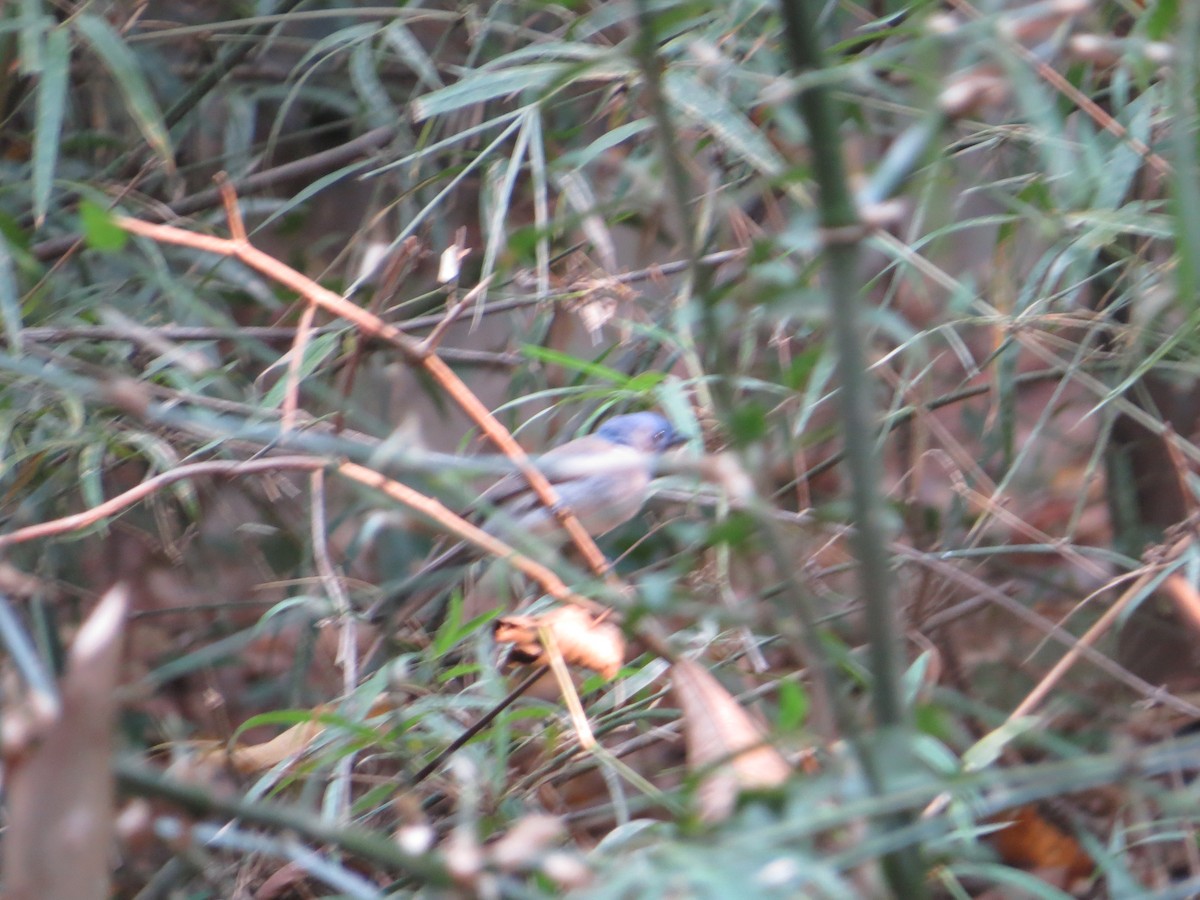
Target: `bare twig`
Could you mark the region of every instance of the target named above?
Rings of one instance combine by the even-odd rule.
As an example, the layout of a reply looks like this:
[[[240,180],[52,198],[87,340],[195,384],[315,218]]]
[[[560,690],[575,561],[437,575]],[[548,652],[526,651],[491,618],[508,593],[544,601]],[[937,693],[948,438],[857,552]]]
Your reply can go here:
[[[509,432],[451,368],[435,353],[426,352],[420,343],[395,326],[329,290],[246,241],[230,240],[122,216],[116,219],[118,225],[135,234],[163,243],[179,245],[236,259],[333,314],[350,322],[368,335],[385,341],[402,352],[409,361],[424,368],[436,380],[504,454],[510,458],[546,507],[556,511],[564,530],[595,572],[607,573],[607,562],[592,538],[574,515],[561,502],[551,483],[533,464],[528,455]]]
[[[238,179],[234,183],[236,189],[242,196],[263,192],[291,179],[309,177],[330,171],[359,157],[365,156],[387,145],[396,135],[395,126],[384,126],[365,133],[359,137],[333,148]],[[160,210],[150,209],[143,213],[150,220],[165,221],[169,218],[191,215],[221,204],[220,192],[214,188],[181,199]],[[46,262],[61,256],[82,244],[83,238],[77,234],[69,234],[36,243],[30,251],[40,261]]]
[[[1090,647],[1111,628],[1125,609],[1142,595],[1155,578],[1160,576],[1163,568],[1176,560],[1192,542],[1192,538],[1187,535],[1168,548],[1162,563],[1148,567],[1056,663],[1035,687],[1009,715],[1009,721],[1028,715],[1045,699],[1066,673],[1081,657],[1086,647]]]
[[[342,462],[337,467],[338,473],[349,479],[368,486],[423,514],[457,537],[478,547],[490,555],[504,560],[530,578],[540,584],[547,594],[562,602],[575,603],[596,614],[606,609],[593,601],[572,592],[556,573],[547,567],[516,551],[511,546],[455,513],[439,501],[366,467],[350,462]]]
[[[324,469],[310,473],[310,498],[311,502],[310,521],[314,561],[319,575],[337,613],[338,647],[336,661],[341,666],[343,694],[350,696],[358,684],[357,633],[358,624],[342,581],[334,569],[328,553],[328,539],[325,512],[325,490]],[[339,757],[330,789],[336,792],[338,798],[337,811],[339,820],[344,823],[350,819],[350,785],[355,755],[352,751]]]
[[[513,703],[547,672],[549,665],[543,665],[534,669],[500,701],[476,722],[466,729],[413,776],[412,785],[419,784],[435,771],[454,753],[490,724],[496,717]]]
[[[319,457],[301,456],[280,456],[244,461],[210,461],[183,465],[153,477],[113,498],[80,513],[24,527],[0,536],[0,548],[46,537],[82,530],[130,506],[175,482],[207,475],[237,476],[266,471],[287,470],[319,470],[329,465],[328,461]]]
[[[490,275],[481,281],[448,310],[429,335],[422,341],[420,346],[425,353],[431,353],[437,351],[441,341],[452,324],[458,319],[468,306],[476,300],[493,280],[494,275]]]

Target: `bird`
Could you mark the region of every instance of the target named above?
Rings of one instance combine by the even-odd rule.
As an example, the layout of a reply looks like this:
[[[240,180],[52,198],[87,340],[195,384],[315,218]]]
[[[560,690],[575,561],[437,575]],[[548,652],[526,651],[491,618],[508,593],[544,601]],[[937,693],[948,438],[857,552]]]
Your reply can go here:
[[[537,457],[536,464],[553,486],[563,506],[569,509],[591,536],[601,536],[633,518],[643,506],[659,454],[687,440],[661,413],[646,411],[614,416],[602,422],[594,433],[568,441]],[[547,507],[520,472],[506,475],[482,493],[476,506],[488,512],[482,527],[493,536],[523,545],[562,547],[568,537],[553,509]],[[402,611],[414,612],[433,597],[403,597],[411,587],[427,581],[429,575],[449,566],[466,563],[479,553],[475,546],[462,541],[433,558],[391,595],[376,603],[366,614],[370,621],[380,621],[386,608],[400,598]]]

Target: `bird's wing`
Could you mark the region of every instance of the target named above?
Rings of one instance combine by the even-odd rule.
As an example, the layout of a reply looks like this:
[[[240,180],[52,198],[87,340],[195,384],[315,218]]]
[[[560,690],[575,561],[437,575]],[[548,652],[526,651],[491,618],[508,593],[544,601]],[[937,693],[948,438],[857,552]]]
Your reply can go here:
[[[605,439],[591,434],[568,442],[539,455],[537,459],[538,468],[543,471],[552,484],[560,484],[592,474],[595,468],[588,469],[591,462],[623,448]],[[517,472],[504,476],[481,493],[476,504],[484,509],[500,506],[530,489],[528,481],[522,473]]]

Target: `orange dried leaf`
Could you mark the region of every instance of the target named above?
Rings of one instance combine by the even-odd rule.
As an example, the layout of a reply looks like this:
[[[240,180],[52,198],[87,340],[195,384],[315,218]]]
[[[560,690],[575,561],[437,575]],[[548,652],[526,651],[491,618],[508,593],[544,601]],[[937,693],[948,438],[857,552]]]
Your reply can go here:
[[[1095,864],[1075,838],[1041,814],[1035,804],[1028,804],[1002,814],[998,819],[1011,823],[991,836],[991,840],[1001,858],[1005,863],[1027,869],[1042,871],[1053,870],[1063,873],[1068,884],[1091,873]]]
[[[269,769],[288,759],[296,757],[307,749],[325,730],[325,724],[314,719],[294,725],[273,738],[261,743],[230,748],[217,747],[210,751],[214,757],[222,758],[230,764],[234,770],[243,775],[252,775]]]
[[[545,653],[538,635],[539,629],[548,629],[565,662],[595,671],[610,680],[618,674],[625,657],[625,640],[620,628],[611,621],[600,621],[588,611],[576,606],[563,606],[541,616],[511,616],[498,619],[494,629],[494,637],[498,642],[514,644],[514,655],[523,662],[532,663],[544,662]]]
[[[316,717],[325,714],[336,712],[336,706],[328,705],[314,708],[313,719],[301,722],[287,729],[269,740],[256,744],[236,746],[229,748],[224,745],[207,742],[199,746],[201,761],[226,764],[242,775],[250,776],[263,772],[287,760],[298,757],[322,734],[327,726]],[[368,712],[368,717],[380,715],[395,708],[392,698],[382,697],[374,702]]]
[[[785,781],[792,771],[786,760],[768,741],[765,731],[707,670],[688,660],[680,660],[672,666],[672,687],[682,712],[688,767],[693,772],[708,770],[697,793],[701,817],[708,822],[725,818],[732,809],[739,791],[775,787]]]
[[[1200,594],[1188,580],[1177,574],[1171,574],[1165,579],[1160,589],[1163,593],[1170,597],[1180,615],[1181,619],[1194,631],[1200,633]]]

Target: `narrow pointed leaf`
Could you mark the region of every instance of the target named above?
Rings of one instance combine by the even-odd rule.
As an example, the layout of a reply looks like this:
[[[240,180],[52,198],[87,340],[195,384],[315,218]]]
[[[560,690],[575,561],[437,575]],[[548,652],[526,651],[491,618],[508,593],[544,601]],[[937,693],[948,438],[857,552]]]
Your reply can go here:
[[[68,75],[70,62],[70,44],[68,32],[63,28],[56,28],[49,32],[45,45],[43,68],[37,90],[36,111],[36,124],[33,142],[32,173],[32,188],[35,223],[40,228],[47,214],[59,148],[67,96]]]
[[[107,68],[124,97],[130,114],[145,139],[170,172],[175,168],[167,130],[161,111],[154,97],[133,53],[104,19],[84,12],[73,21],[75,26]]]

